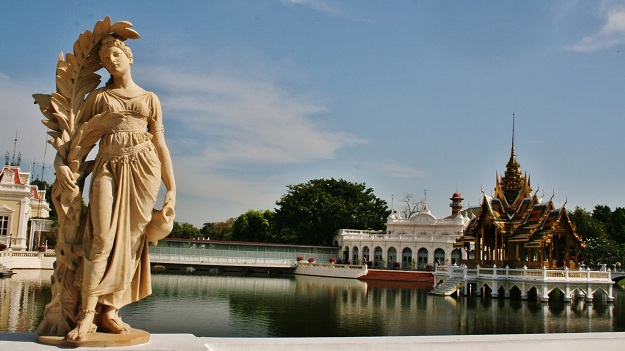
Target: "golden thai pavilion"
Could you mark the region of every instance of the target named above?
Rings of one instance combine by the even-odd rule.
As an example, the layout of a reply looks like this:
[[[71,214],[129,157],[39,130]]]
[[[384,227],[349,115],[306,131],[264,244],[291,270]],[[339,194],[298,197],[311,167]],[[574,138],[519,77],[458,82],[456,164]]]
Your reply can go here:
[[[562,268],[566,267],[573,268],[577,267],[577,259],[581,250],[584,246],[583,239],[577,232],[564,205],[560,209],[554,206],[552,199],[545,203],[532,190],[529,176],[523,175],[515,154],[513,130],[511,154],[503,178],[498,176],[493,197],[484,193],[480,209],[476,217],[472,218],[465,230],[462,237],[458,239],[456,246],[464,248],[468,253],[467,265],[494,266],[515,268],[530,267]]]

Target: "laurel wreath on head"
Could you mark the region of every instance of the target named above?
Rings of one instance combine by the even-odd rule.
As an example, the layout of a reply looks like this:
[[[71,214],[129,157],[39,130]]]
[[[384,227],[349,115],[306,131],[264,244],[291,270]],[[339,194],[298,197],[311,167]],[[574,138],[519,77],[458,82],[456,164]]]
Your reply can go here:
[[[73,53],[60,53],[57,64],[56,73],[56,92],[49,94],[34,94],[33,98],[46,118],[41,122],[49,129],[48,133],[52,138],[49,142],[57,151],[59,156],[74,174],[76,179],[84,178],[87,168],[84,160],[97,141],[98,135],[94,132],[101,121],[101,116],[89,116],[90,111],[83,111],[84,103],[88,94],[99,86],[102,77],[95,72],[102,68],[98,54],[102,39],[110,34],[121,40],[138,39],[139,35],[132,27],[132,23],[125,21],[112,22],[108,16],[105,19],[98,21],[94,27],[93,32],[88,30],[80,34],[73,47]],[[75,226],[79,224],[82,202],[80,194],[72,194],[66,199],[71,201],[60,201],[63,206],[62,211]]]

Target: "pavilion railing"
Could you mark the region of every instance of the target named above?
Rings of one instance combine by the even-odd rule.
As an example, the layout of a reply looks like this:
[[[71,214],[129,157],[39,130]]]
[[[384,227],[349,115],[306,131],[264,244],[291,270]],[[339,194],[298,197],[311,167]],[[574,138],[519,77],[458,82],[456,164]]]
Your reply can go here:
[[[553,270],[548,269],[544,267],[539,269],[528,268],[512,269],[508,267],[480,267],[479,265],[475,267],[459,266],[441,266],[435,268],[434,274],[437,278],[446,277],[459,277],[465,279],[521,280],[534,281],[573,282],[603,283],[612,282],[611,271],[608,269],[600,271],[582,270],[569,270],[568,268]]]

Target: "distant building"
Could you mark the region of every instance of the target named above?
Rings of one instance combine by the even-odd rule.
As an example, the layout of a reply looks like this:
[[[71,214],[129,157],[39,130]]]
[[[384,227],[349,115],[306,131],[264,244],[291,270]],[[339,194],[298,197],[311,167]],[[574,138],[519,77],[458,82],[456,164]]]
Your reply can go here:
[[[49,229],[50,221],[45,219],[49,217],[50,206],[45,199],[46,189],[39,189],[34,185],[30,185],[31,172],[21,172],[19,165],[5,165],[0,174],[0,243],[5,244],[6,246],[18,251],[22,250],[33,249],[32,245],[40,245],[33,236],[36,231],[32,230],[29,236],[29,221],[35,218],[39,218],[36,224],[31,227],[34,229],[39,228],[39,232]]]
[[[451,198],[452,215],[446,218],[438,219],[432,215],[426,203],[419,212],[408,218],[403,218],[399,215],[393,213],[387,218],[386,231],[376,231],[345,229],[340,229],[334,239],[334,245],[339,247],[341,251],[342,261],[354,264],[361,264],[366,261],[373,268],[395,268],[421,270],[430,269],[437,263],[442,264],[453,264],[467,258],[462,256],[462,250],[454,248],[454,244],[462,235],[464,229],[468,224],[470,220],[468,211],[462,211],[462,195],[457,192]]]
[[[456,247],[462,247],[468,255],[468,265],[495,266],[502,267],[507,266],[511,268],[534,267],[559,268],[567,267],[575,269],[580,252],[584,245],[582,237],[578,234],[564,206],[556,208],[551,199],[545,203],[532,190],[529,177],[522,174],[514,149],[514,127],[513,132],[511,153],[503,178],[498,176],[493,196],[484,194],[479,211],[466,228]]]

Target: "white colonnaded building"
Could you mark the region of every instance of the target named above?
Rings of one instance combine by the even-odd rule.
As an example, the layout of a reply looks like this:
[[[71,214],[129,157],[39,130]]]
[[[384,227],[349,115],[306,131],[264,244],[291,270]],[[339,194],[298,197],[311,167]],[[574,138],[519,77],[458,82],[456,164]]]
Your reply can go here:
[[[466,258],[466,251],[453,247],[457,239],[461,237],[464,230],[470,221],[471,209],[462,211],[462,195],[457,191],[451,198],[452,215],[440,219],[432,215],[426,203],[422,206],[421,210],[407,218],[403,218],[399,213],[391,213],[387,220],[385,231],[340,229],[335,236],[333,241],[334,245],[340,248],[342,263],[360,264],[367,263],[371,268],[390,269],[421,270],[432,270],[436,264],[454,264]]]

